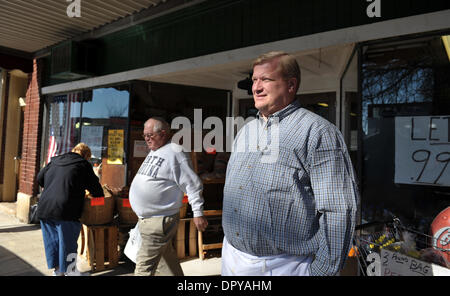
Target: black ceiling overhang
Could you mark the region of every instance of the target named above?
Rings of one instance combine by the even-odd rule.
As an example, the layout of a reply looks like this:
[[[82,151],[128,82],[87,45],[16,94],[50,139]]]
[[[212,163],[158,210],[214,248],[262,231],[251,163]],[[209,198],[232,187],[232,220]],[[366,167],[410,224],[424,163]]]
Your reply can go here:
[[[18,69],[24,72],[25,73],[32,73],[33,71],[33,60],[31,59],[25,58],[3,53],[0,52],[0,68],[8,70],[14,70]]]

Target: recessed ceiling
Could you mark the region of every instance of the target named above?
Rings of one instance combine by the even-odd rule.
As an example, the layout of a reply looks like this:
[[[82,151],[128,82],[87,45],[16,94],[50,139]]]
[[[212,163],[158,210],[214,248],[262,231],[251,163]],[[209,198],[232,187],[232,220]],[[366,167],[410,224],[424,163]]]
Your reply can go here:
[[[214,66],[206,68],[197,68],[190,70],[182,71],[142,78],[144,80],[167,83],[206,87],[221,89],[233,89],[238,81],[247,78],[251,70],[252,60],[244,60],[242,61]],[[351,51],[352,47],[348,46],[338,46],[315,50],[292,53],[296,58],[301,68],[302,81],[315,81],[319,82],[325,79],[332,79],[337,80],[346,62]]]

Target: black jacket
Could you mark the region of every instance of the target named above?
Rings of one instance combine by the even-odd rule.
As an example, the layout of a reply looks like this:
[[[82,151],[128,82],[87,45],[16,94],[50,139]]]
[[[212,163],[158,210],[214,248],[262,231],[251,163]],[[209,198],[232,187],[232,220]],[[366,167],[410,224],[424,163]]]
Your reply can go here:
[[[99,197],[104,196],[103,190],[99,182],[98,178],[94,173],[92,166],[89,162],[76,153],[69,152],[52,158],[51,162],[40,171],[37,177],[38,184],[44,188],[39,200],[37,213],[38,219],[50,219],[68,221],[78,221],[81,216],[83,208],[85,195],[85,189],[89,190],[93,197]]]

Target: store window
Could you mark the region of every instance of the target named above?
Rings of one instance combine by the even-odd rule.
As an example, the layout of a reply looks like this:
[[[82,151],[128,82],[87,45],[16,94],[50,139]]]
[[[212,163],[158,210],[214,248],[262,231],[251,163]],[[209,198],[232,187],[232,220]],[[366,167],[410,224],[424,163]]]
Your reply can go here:
[[[49,102],[49,139],[46,163],[50,162],[51,157],[69,152],[79,141],[80,135],[77,125],[79,128],[79,123],[81,107],[81,102],[91,100],[90,92],[73,92],[71,93],[63,94],[50,97]]]
[[[96,167],[101,168],[100,180],[102,184],[107,184],[113,187],[121,187],[126,184],[125,169],[127,160],[126,153],[128,129],[129,105],[129,85],[125,85],[68,93],[48,97],[48,137],[46,164],[50,161],[53,156],[69,152],[78,142],[85,142],[91,149],[92,154],[91,163]]]
[[[403,223],[423,233],[427,233],[434,218],[443,210],[450,205],[450,169],[447,165],[450,160],[450,65],[449,54],[440,35],[412,40],[391,42],[369,45],[363,48],[361,75],[362,103],[362,131],[363,135],[362,148],[362,216],[363,222],[381,221],[389,219],[393,216],[399,217]]]

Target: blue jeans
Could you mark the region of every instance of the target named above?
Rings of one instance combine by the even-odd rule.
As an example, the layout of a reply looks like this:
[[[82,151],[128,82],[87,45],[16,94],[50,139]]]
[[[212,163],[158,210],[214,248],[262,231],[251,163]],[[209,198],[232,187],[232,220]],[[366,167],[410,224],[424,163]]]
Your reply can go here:
[[[47,263],[49,269],[58,268],[60,272],[66,272],[69,264],[76,262],[77,249],[78,247],[77,242],[81,228],[81,223],[74,221],[58,221],[50,219],[40,221]]]

